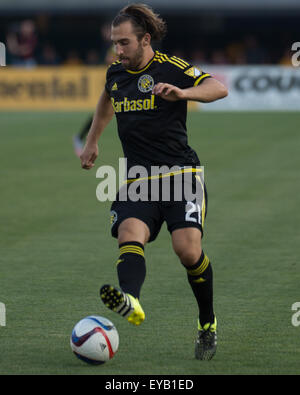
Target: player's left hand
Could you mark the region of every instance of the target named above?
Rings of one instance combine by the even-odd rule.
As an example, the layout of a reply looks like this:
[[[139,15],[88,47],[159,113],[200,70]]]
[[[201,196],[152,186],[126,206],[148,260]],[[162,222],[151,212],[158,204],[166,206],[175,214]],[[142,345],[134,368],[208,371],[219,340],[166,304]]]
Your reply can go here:
[[[158,82],[154,87],[153,86],[152,93],[160,97],[165,100],[172,101],[176,101],[185,99],[184,98],[184,94],[183,90],[171,84]]]
[[[98,145],[95,143],[92,144],[92,143],[87,142],[80,156],[81,164],[82,168],[88,170],[89,170],[96,165],[94,163],[98,155]]]

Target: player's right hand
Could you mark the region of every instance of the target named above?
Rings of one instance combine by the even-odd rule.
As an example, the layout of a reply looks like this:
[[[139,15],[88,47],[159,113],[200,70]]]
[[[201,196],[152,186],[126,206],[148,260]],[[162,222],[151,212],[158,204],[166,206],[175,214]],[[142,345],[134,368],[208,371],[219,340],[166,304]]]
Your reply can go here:
[[[81,163],[81,167],[84,169],[88,170],[95,166],[95,164],[94,163],[98,155],[98,145],[96,144],[91,145],[87,143],[84,148],[80,156]]]

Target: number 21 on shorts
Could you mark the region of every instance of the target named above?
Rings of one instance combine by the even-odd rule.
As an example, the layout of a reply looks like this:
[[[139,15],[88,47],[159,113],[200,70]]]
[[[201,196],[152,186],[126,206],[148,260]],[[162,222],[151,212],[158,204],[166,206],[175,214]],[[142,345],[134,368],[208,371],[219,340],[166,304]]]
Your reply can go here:
[[[197,204],[190,201],[188,201],[186,205],[186,211],[185,220],[188,221],[197,223],[198,222],[201,226],[202,224],[202,210],[200,204]],[[191,215],[195,213],[197,213],[197,218]]]

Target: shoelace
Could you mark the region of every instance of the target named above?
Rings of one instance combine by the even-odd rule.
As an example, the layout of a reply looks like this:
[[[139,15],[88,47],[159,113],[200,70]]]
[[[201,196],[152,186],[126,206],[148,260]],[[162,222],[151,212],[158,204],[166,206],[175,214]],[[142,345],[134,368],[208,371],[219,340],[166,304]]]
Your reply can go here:
[[[214,339],[215,339],[214,333],[210,331],[210,328],[206,329],[208,330],[203,330],[199,331],[198,337],[200,341],[200,339],[205,343],[214,343]]]

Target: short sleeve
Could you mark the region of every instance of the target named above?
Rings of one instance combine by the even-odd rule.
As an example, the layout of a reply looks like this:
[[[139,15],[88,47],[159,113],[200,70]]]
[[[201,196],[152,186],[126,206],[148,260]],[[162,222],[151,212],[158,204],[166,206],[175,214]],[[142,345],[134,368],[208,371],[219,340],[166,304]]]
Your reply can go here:
[[[210,78],[211,76],[210,74],[203,71],[197,67],[196,66],[192,66],[183,72],[183,74],[182,79],[184,84],[188,86],[197,86],[207,78]]]
[[[184,60],[174,56],[168,58],[168,62],[166,62],[169,70],[168,77],[169,83],[170,83],[182,89],[197,86],[201,83],[206,79],[211,77],[210,73],[205,72],[198,67],[192,65]]]

